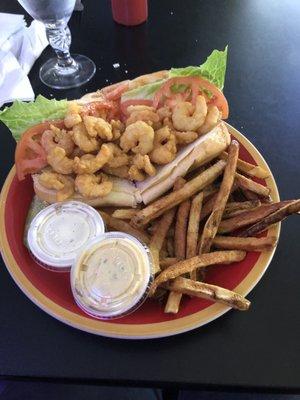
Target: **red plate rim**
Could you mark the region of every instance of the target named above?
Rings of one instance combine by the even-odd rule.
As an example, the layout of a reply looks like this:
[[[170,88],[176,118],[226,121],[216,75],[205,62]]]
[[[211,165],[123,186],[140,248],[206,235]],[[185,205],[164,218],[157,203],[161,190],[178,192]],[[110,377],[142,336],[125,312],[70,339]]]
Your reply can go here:
[[[6,200],[11,183],[15,175],[15,167],[13,167],[8,175],[3,187],[0,200],[0,246],[3,259],[9,272],[16,283],[25,294],[28,297],[39,307],[47,313],[57,319],[75,328],[88,332],[99,335],[116,338],[131,339],[146,339],[170,336],[189,331],[208,323],[226,313],[231,308],[221,304],[214,304],[200,311],[184,317],[168,321],[146,324],[129,324],[107,323],[104,321],[94,320],[84,316],[76,314],[62,307],[51,300],[38,290],[24,274],[15,259],[9,245],[4,222]],[[261,253],[256,263],[248,274],[233,290],[245,296],[252,290],[262,277],[270,263],[275,252],[275,248],[269,252]],[[229,131],[242,144],[255,160],[257,164],[269,171],[270,175],[266,180],[267,185],[271,191],[271,195],[274,201],[279,201],[279,193],[273,176],[265,160],[253,144],[238,131],[230,125],[226,124]],[[269,229],[267,235],[279,238],[280,228],[280,223]]]

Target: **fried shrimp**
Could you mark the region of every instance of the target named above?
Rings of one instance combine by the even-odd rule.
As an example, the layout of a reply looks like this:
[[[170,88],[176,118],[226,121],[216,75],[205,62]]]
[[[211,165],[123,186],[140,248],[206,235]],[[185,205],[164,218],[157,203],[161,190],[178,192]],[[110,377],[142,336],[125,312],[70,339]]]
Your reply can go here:
[[[94,137],[94,138],[98,136],[102,139],[108,141],[112,140],[113,137],[111,125],[106,121],[102,118],[91,116],[84,116],[83,119],[84,124],[89,136]]]
[[[128,126],[127,126],[125,131],[122,135],[120,139],[120,145],[122,149],[127,153],[131,149],[134,153],[138,153],[144,155],[148,153],[153,149],[154,131],[152,127],[142,121],[138,121]]]
[[[128,164],[120,167],[112,168],[106,165],[104,165],[102,169],[104,172],[110,175],[112,175],[120,178],[127,179],[129,178],[129,172],[128,174],[129,168]]]
[[[47,160],[48,164],[52,167],[54,171],[58,173],[68,175],[66,174],[71,174],[73,171],[73,160],[69,158],[66,155],[66,151],[61,147],[57,146],[52,148],[49,152],[47,156]]]
[[[137,121],[143,121],[152,126],[154,124],[159,123],[160,119],[159,115],[156,113],[154,108],[152,107],[147,106],[143,105],[132,105],[127,108],[127,112],[129,113],[129,116],[126,122],[126,126],[128,126],[132,124]]]
[[[108,166],[112,168],[115,168],[123,166],[128,164],[129,162],[129,156],[125,153],[122,150],[117,144],[111,143],[107,143],[106,146],[108,146],[111,151],[112,155],[112,156],[108,162],[107,163]]]
[[[112,157],[112,151],[108,145],[109,144],[103,144],[97,155],[86,154],[81,157],[74,157],[74,164],[73,169],[76,174],[93,174],[104,166]]]
[[[150,176],[151,176],[155,175],[156,171],[155,167],[152,164],[148,155],[143,156],[139,154],[138,154],[133,157],[133,163],[131,167],[129,169],[128,173],[131,180],[141,181],[145,179],[145,175],[143,171]]]
[[[71,102],[68,104],[68,108],[67,113],[64,119],[64,123],[67,128],[71,128],[76,125],[80,123],[82,120],[81,116],[80,115],[81,107],[75,102]]]
[[[204,134],[208,132],[217,125],[219,121],[221,118],[221,114],[219,110],[216,106],[210,106],[209,104],[208,109],[208,111],[204,122],[203,125],[196,131],[200,134]]]
[[[157,113],[161,120],[164,120],[166,118],[170,118],[172,114],[172,113],[170,108],[166,106],[164,106],[160,108],[157,111]]]
[[[93,174],[86,174],[78,175],[75,180],[75,188],[82,196],[87,197],[103,197],[110,193],[114,184],[110,180],[109,182],[107,175],[102,173],[97,175]]]
[[[200,128],[200,126],[204,123],[207,113],[207,105],[204,97],[200,95],[197,96],[195,106],[188,102],[178,102],[175,106],[173,111],[172,118],[173,124],[176,130],[183,131],[195,131]]]
[[[56,190],[56,201],[63,201],[67,199],[73,195],[74,191],[74,180],[70,177],[65,176],[51,171],[46,171],[41,173],[38,177],[39,182],[44,188],[52,190]]]
[[[125,129],[125,124],[120,121],[121,120],[116,120],[112,119],[110,122],[112,130],[112,141],[114,141],[118,140],[121,136]]]
[[[198,135],[197,132],[191,131],[182,132],[180,131],[172,131],[173,132],[176,138],[176,143],[180,144],[181,145],[189,144],[190,143],[197,139]]]
[[[151,161],[157,164],[166,164],[170,162],[175,158],[177,150],[176,143],[176,139],[174,134],[170,131],[169,127],[166,126],[155,132],[154,147],[151,153],[149,154]]]
[[[86,153],[89,153],[95,151],[99,149],[100,145],[96,138],[92,137],[90,137],[86,128],[84,124],[81,122],[73,127],[73,139],[76,145],[82,150]]]
[[[66,155],[70,155],[73,152],[75,145],[72,138],[71,133],[63,129],[60,129],[54,126],[55,125],[50,125],[50,129],[45,130],[42,135],[41,140],[41,144],[47,154],[53,148],[57,146],[58,146],[64,149],[66,153]]]

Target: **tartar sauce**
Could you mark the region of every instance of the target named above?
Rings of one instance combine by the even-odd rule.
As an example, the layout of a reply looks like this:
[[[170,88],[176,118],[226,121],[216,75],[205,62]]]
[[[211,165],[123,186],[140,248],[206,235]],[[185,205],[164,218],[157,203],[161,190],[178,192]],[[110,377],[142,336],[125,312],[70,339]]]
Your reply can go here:
[[[76,302],[81,309],[87,313],[97,318],[113,318],[125,315],[135,310],[140,306],[147,296],[148,289],[152,279],[151,271],[152,269],[152,261],[149,249],[135,238],[130,235],[120,232],[110,232],[104,234],[93,240],[77,258],[71,270],[71,285],[73,294]]]

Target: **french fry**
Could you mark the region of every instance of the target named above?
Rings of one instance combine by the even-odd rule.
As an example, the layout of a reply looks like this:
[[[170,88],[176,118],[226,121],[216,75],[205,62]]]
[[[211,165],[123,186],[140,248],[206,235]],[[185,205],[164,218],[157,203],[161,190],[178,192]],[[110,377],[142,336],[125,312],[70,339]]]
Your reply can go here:
[[[236,173],[236,181],[238,185],[239,186],[244,189],[248,190],[257,194],[261,196],[265,197],[269,196],[270,192],[270,189],[238,173]]]
[[[200,221],[201,221],[207,217],[212,211],[217,197],[218,195],[218,193],[215,193],[212,197],[203,204],[201,211],[200,217]]]
[[[239,149],[239,145],[237,141],[233,140],[229,146],[229,150],[227,162],[224,173],[222,182],[212,211],[206,222],[201,236],[199,250],[199,254],[208,253],[212,244],[212,242],[216,234],[229,196],[234,182],[236,168],[238,156]]]
[[[254,200],[250,201],[236,202],[237,201],[229,202],[227,203],[224,212],[224,214],[230,212],[242,210],[246,210],[254,208],[260,206],[261,204],[260,200]]]
[[[255,193],[241,187],[240,188],[240,189],[242,193],[246,199],[251,201],[256,200],[260,199],[259,198],[259,196]]]
[[[254,224],[264,218],[288,204],[290,204],[295,200],[289,200],[270,204],[262,204],[261,206],[249,211],[246,211],[234,217],[221,221],[218,231],[220,233],[227,233],[231,232],[248,225]],[[253,234],[249,235],[252,236]]]
[[[190,273],[194,270],[204,268],[210,265],[219,264],[229,264],[233,262],[237,262],[243,260],[246,255],[246,251],[234,251],[218,251],[204,254],[193,257],[193,258],[181,261],[169,267],[160,273],[154,281],[151,286],[149,292],[149,296],[153,295],[157,287],[163,283],[175,278],[186,273]]]
[[[117,209],[112,213],[112,217],[119,219],[126,220],[130,220],[137,212],[137,210],[135,209]]]
[[[154,276],[158,274],[160,271],[159,253],[159,251],[156,246],[155,246],[150,243],[149,246],[150,251],[152,256],[153,265],[152,266],[152,272]]]
[[[245,173],[250,176],[259,178],[264,179],[268,177],[270,175],[268,171],[263,168],[262,167],[251,164],[240,159],[238,159],[237,164],[237,169]],[[221,153],[219,157],[222,159],[227,160],[228,156],[228,153],[224,151],[224,152]]]
[[[253,237],[240,237],[220,236],[216,236],[213,241],[213,246],[219,249],[235,250],[256,251],[268,251],[275,247],[277,241],[276,237],[271,237],[273,236],[259,238]]]
[[[145,225],[151,220],[161,215],[166,211],[176,206],[201,190],[205,187],[209,185],[221,174],[225,167],[226,163],[224,160],[220,160],[211,167],[206,170],[195,178],[185,184],[182,189],[178,190],[167,195],[155,201],[151,204],[142,210],[138,211],[131,221],[131,224],[136,227],[140,227]]]
[[[174,246],[174,242],[173,238],[169,237],[168,239],[167,237],[167,246],[168,256],[170,257],[174,257],[175,255]]]
[[[230,307],[241,311],[245,311],[249,309],[251,303],[246,299],[242,296],[237,293],[221,287],[201,282],[197,282],[192,280],[181,277],[179,277],[169,284],[169,288],[174,291],[177,291],[183,294],[186,294],[190,296],[194,296],[214,301],[215,302],[224,304]]]
[[[204,203],[204,204],[201,211],[200,220],[201,221],[207,217],[212,211],[216,200],[218,195],[218,189],[216,194],[215,192],[212,197]],[[232,187],[231,192],[232,193],[238,188],[237,184],[234,182]]]
[[[247,229],[239,234],[238,236],[245,237],[255,235],[266,230],[269,226],[281,221],[290,215],[294,213],[298,213],[300,210],[300,200],[296,200],[280,208],[276,211],[270,214]]]
[[[180,259],[186,259],[186,244],[187,232],[188,220],[191,204],[191,200],[186,200],[180,204],[177,211],[177,215],[175,227],[174,240],[174,244],[175,256]]]
[[[160,260],[160,264],[161,270],[163,270],[169,267],[170,266],[175,264],[180,261],[178,258],[174,257],[166,257],[168,258],[164,258]]]
[[[188,217],[190,206],[190,201],[191,200],[187,199],[178,206],[176,218],[174,237],[174,249],[175,257],[181,259],[185,259],[186,245],[186,234]],[[177,313],[179,308],[182,295],[179,293],[174,293],[170,292],[166,303],[165,310],[166,313]],[[184,185],[186,181],[182,177],[181,181],[177,180],[174,186],[174,189],[177,190],[181,189]]]
[[[251,200],[251,201],[227,203],[223,215],[223,219],[227,219],[240,214],[241,213],[247,210],[251,210],[256,208],[260,206],[262,201],[258,200]]]
[[[188,227],[187,232],[186,258],[188,259],[193,257],[197,255],[197,248],[199,231],[199,227],[201,211],[203,198],[203,192],[201,192],[193,198],[190,211]],[[193,271],[190,275],[191,279],[196,280],[196,271]]]
[[[164,214],[155,224],[155,229],[150,241],[149,247],[153,258],[153,265],[154,273],[157,274],[160,270],[160,263],[159,261],[160,257],[164,252],[163,245],[169,229],[172,223],[176,213],[176,208],[173,208]],[[174,187],[174,191],[184,185],[185,181],[182,177],[176,180]],[[164,253],[164,257],[167,255]]]
[[[217,185],[210,185],[208,186],[204,189],[202,193],[203,193],[203,200],[204,200],[208,197],[217,192],[218,192],[219,188]]]
[[[163,246],[163,244],[168,233],[170,227],[174,219],[176,212],[176,208],[173,208],[170,210],[161,217],[155,224],[155,228],[152,235],[150,243],[151,247],[155,247],[159,250],[157,251],[160,252]],[[182,178],[178,178],[174,184],[174,188],[173,189],[174,191],[179,189],[180,188],[185,184],[185,180]]]
[[[164,313],[166,313],[177,314],[179,310],[180,304],[182,297],[182,293],[181,293],[177,291],[173,291],[171,290],[168,295],[168,298],[164,309]]]
[[[150,240],[151,245],[156,247],[159,252],[162,248],[168,231],[172,223],[175,216],[176,210],[177,209],[171,209],[161,217],[161,218],[157,223],[157,228],[155,229],[155,233],[151,238],[151,242]]]
[[[113,217],[103,211],[99,211],[99,212],[105,223],[109,228],[119,231],[127,233],[135,237],[139,240],[147,244],[151,243],[150,242],[150,238],[148,234],[142,230],[134,228],[128,223],[122,220]]]

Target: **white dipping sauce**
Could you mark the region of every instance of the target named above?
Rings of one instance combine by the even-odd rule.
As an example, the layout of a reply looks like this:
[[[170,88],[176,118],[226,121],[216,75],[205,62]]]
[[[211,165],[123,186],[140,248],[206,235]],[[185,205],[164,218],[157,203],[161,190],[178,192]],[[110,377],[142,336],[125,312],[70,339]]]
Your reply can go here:
[[[121,232],[110,232],[102,235],[91,243],[77,259],[72,268],[71,273],[71,286],[75,300],[80,307],[87,313],[97,318],[111,318],[121,316],[129,313],[135,310],[143,301],[146,297],[152,277],[151,274],[152,262],[149,249],[138,241],[136,238]]]
[[[29,228],[27,238],[29,247],[36,260],[43,266],[52,270],[61,271],[71,270],[70,269],[79,251],[90,241],[100,234],[104,233],[104,224],[102,218],[96,210],[89,206],[83,203],[74,201],[67,201],[69,202],[58,203],[51,205],[40,211],[32,221]]]

